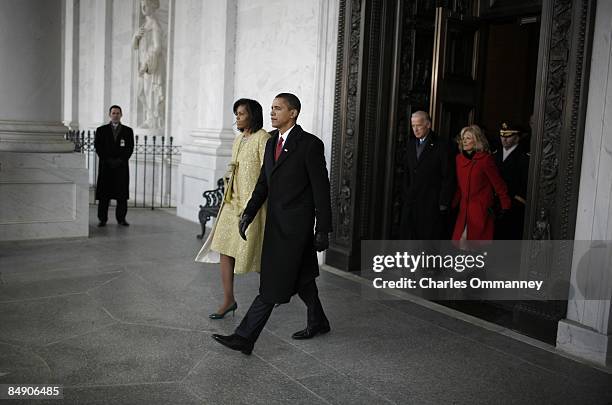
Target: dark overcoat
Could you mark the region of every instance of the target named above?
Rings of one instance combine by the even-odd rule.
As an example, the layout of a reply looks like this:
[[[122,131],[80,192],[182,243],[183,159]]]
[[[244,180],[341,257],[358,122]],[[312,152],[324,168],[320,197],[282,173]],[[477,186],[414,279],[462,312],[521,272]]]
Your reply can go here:
[[[98,174],[96,189],[96,199],[129,199],[129,167],[128,162],[134,150],[134,137],[132,129],[128,126],[120,125],[116,139],[114,139],[111,125],[110,123],[97,128],[95,135],[95,148],[99,159]]]
[[[494,238],[504,240],[522,240],[524,218],[525,214],[529,164],[529,155],[525,150],[523,146],[519,144],[508,156],[504,161],[503,158],[503,150],[499,149],[493,153],[495,161],[501,175],[507,186],[512,205],[506,215],[496,220]]]
[[[419,157],[417,158],[416,146],[417,138],[411,137],[408,142],[405,163],[405,178],[403,190],[403,202],[401,219],[400,238],[410,240],[432,240],[447,239],[451,235],[447,232],[448,226],[445,216],[441,214],[440,206],[450,207],[455,190],[455,174],[454,155],[450,143],[441,140],[432,130],[427,137],[424,148]]]
[[[477,151],[470,159],[461,153],[456,156],[456,167],[458,186],[453,202],[453,206],[460,205],[452,239],[460,240],[466,226],[467,226],[467,240],[492,240],[494,235],[494,224],[495,218],[493,209],[495,193],[498,197],[503,210],[509,209],[511,204],[506,185],[501,177],[491,154],[487,152]]]
[[[254,217],[267,198],[267,213],[262,250],[260,282],[260,294],[263,301],[269,303],[287,303],[296,292],[299,286],[311,281],[319,275],[319,270],[316,252],[314,248],[314,232],[331,232],[331,214],[330,185],[325,160],[323,142],[315,136],[302,130],[298,124],[289,133],[278,161],[274,162],[274,153],[278,138],[278,130],[273,131],[266,145],[264,160],[258,181],[244,212]]]

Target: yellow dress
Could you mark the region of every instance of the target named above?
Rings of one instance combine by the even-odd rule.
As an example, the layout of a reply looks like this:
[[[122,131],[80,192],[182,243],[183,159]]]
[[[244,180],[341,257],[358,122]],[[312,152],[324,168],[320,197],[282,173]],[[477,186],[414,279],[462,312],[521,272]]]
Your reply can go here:
[[[266,143],[270,136],[265,130],[262,129],[246,137],[241,133],[234,142],[232,150],[232,160],[230,164],[230,179],[227,184],[223,202],[215,225],[207,241],[196,257],[196,261],[205,262],[216,262],[216,260],[210,260],[210,251],[217,252],[235,258],[234,274],[242,274],[252,271],[260,271],[261,254],[265,222],[266,208],[264,204],[247,230],[247,241],[242,240],[238,232],[238,226],[239,220],[250,198],[258,178],[263,161]]]

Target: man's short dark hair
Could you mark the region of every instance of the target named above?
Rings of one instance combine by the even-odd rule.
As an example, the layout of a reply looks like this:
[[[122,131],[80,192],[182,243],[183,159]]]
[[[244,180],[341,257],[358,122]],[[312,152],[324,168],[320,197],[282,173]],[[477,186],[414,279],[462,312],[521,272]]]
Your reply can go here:
[[[235,115],[239,106],[244,106],[249,116],[249,131],[252,133],[256,132],[263,127],[263,113],[262,106],[255,100],[245,98],[241,98],[235,102],[233,106],[233,111]]]
[[[300,101],[296,95],[289,93],[281,93],[276,96],[276,98],[280,98],[284,99],[287,103],[290,109],[296,110],[299,116],[299,114],[301,109],[301,105]]]
[[[109,114],[113,111],[111,110],[115,108],[119,109],[119,110],[121,113],[122,115],[122,110],[120,106],[116,105],[112,105],[109,109]]]

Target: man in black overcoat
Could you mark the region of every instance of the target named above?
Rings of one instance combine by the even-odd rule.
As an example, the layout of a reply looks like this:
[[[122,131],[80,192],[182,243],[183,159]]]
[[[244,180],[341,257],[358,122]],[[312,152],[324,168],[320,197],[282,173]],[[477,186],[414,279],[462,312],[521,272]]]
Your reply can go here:
[[[134,146],[134,136],[131,128],[121,124],[122,110],[118,105],[112,105],[109,110],[110,123],[97,128],[95,135],[95,147],[99,160],[98,178],[96,188],[96,198],[99,202],[98,211],[99,226],[105,226],[108,219],[108,210],[110,199],[115,199],[117,203],[116,212],[116,220],[120,225],[129,226],[126,221],[127,207],[127,201],[129,197],[129,169],[128,162],[133,152]]]
[[[328,249],[328,234],[331,230],[331,212],[330,189],[324,154],[323,142],[315,136],[304,131],[296,122],[301,107],[299,99],[294,94],[282,93],[273,100],[271,114],[272,127],[276,127],[266,145],[264,161],[257,184],[240,220],[240,234],[244,238],[248,226],[267,198],[267,213],[262,251],[259,295],[255,299],[241,323],[232,335],[226,336],[214,334],[213,338],[227,347],[250,354],[275,305],[289,302],[292,296],[297,293],[307,306],[307,328],[292,334],[293,339],[307,339],[330,331],[330,326],[319,299],[315,279],[319,274],[316,252]]]
[[[431,121],[429,115],[423,111],[417,111],[411,115],[411,124],[414,136],[409,139],[407,147],[407,154],[405,162],[405,179],[403,185],[403,201],[400,228],[400,238],[407,240],[441,240],[450,238],[450,227],[448,215],[450,205],[456,188],[455,173],[455,157],[449,142],[441,140],[431,129]]]
[[[523,225],[525,213],[527,188],[529,165],[529,155],[520,143],[521,130],[513,127],[507,123],[503,123],[500,132],[500,139],[502,148],[497,150],[493,153],[498,169],[508,188],[508,193],[511,198],[512,204],[511,208],[502,215],[496,219],[494,235],[494,239],[501,240],[521,240],[523,233]]]

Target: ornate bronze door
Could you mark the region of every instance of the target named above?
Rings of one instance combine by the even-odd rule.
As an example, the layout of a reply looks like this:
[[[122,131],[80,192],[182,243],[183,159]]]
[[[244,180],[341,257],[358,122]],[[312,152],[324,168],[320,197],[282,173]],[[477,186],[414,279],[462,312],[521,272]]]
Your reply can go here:
[[[436,7],[435,34],[433,56],[430,113],[434,130],[442,137],[453,139],[458,135],[461,128],[477,121],[480,100],[482,67],[480,61],[481,48],[482,44],[480,24],[477,14],[476,1],[465,0],[452,2],[448,5]]]
[[[566,240],[554,254],[555,265],[560,269],[571,265],[572,245],[576,216],[590,55],[596,0],[340,0],[334,127],[332,146],[331,185],[334,230],[326,258],[328,264],[347,271],[360,271],[360,245],[362,240],[393,238],[397,229],[400,205],[398,188],[402,181],[401,162],[406,137],[409,133],[410,112],[432,108],[435,128],[444,136],[455,136],[461,127],[471,122],[478,122],[482,39],[482,25],[487,19],[536,13],[541,16],[538,65],[534,106],[535,127],[531,140],[531,157],[527,215],[524,234],[526,239],[535,238],[537,223],[546,220],[551,239]],[[565,302],[545,301],[526,301],[514,309],[517,324],[535,325],[537,330],[554,339],[557,321],[565,316]],[[547,278],[536,269],[525,267],[532,277]]]

